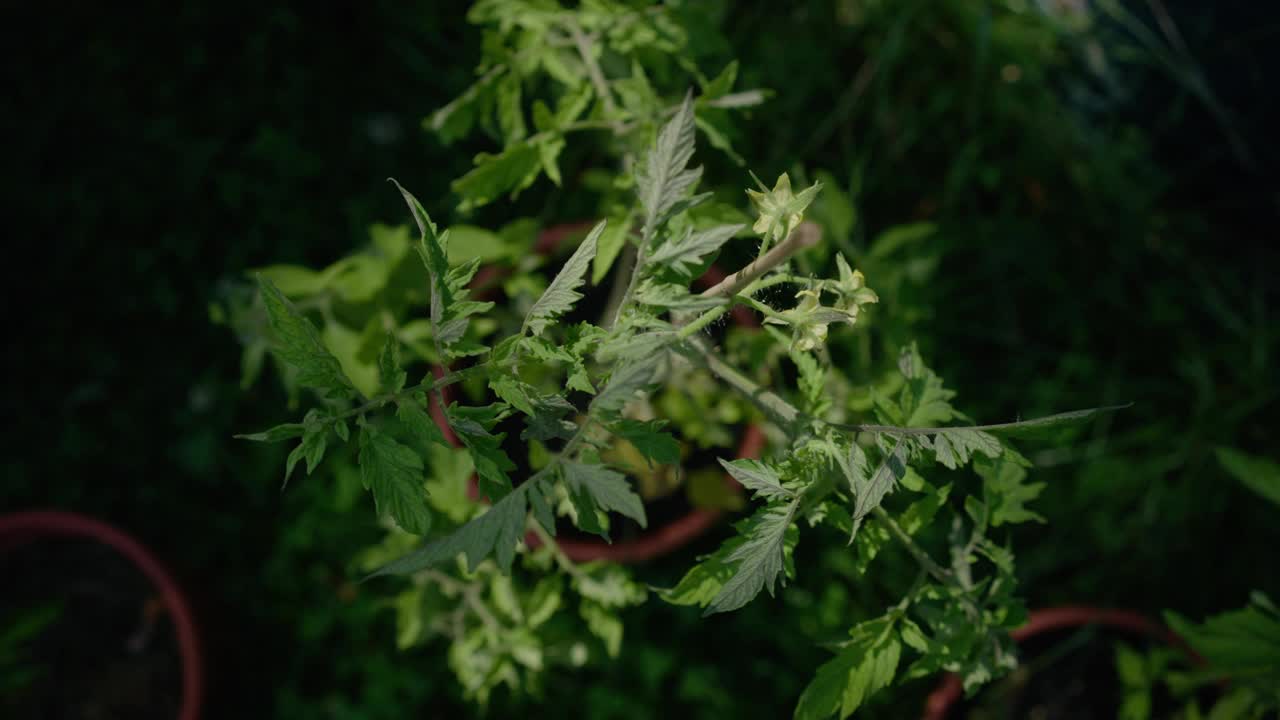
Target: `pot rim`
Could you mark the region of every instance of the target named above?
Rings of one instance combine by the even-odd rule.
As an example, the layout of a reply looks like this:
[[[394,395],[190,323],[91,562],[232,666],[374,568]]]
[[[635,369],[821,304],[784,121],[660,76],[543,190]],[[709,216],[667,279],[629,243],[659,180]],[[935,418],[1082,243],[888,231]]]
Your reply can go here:
[[[1163,625],[1134,610],[1082,605],[1067,605],[1050,607],[1031,611],[1025,624],[1009,633],[1014,642],[1021,643],[1032,638],[1058,630],[1096,625],[1115,629],[1159,640],[1186,653],[1196,662],[1203,662],[1180,637]],[[960,677],[954,673],[947,673],[927,698],[921,720],[944,720],[964,694]]]
[[[173,624],[182,667],[181,698],[178,720],[197,720],[204,693],[204,666],[199,634],[194,614],[185,594],[165,565],[142,543],[126,532],[103,521],[74,512],[51,510],[34,510],[0,515],[0,537],[6,547],[52,538],[77,538],[90,540],[113,549],[141,571],[159,593]]]

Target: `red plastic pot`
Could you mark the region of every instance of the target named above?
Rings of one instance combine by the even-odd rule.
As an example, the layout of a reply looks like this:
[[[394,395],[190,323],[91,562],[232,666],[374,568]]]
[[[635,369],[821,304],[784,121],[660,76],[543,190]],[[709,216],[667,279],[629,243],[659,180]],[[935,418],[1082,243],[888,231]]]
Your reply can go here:
[[[725,511],[718,509],[694,508],[676,520],[648,530],[637,537],[613,543],[598,539],[560,538],[557,543],[567,556],[576,562],[603,560],[624,563],[644,562],[677,550],[703,534],[723,517]],[[537,254],[546,255],[555,251],[563,241],[591,227],[591,221],[554,226],[541,232],[533,248]],[[736,451],[737,458],[758,458],[763,449],[765,438],[760,426],[748,425],[743,433]],[[431,415],[449,442],[455,447],[461,447],[460,441],[452,431],[443,410],[433,396],[429,399]],[[495,266],[486,266],[479,271],[471,283],[473,288],[488,288],[504,275],[505,269]],[[739,306],[730,311],[735,324],[746,327],[757,326],[755,318],[747,309]],[[724,279],[726,273],[713,266],[695,283],[702,287],[710,287]],[[534,534],[529,532],[524,541],[531,547],[537,547],[542,541]],[[723,480],[738,493],[742,487],[726,473]],[[445,374],[444,368],[438,366],[432,369],[437,378]],[[478,495],[473,475],[471,493]],[[443,392],[447,402],[450,388],[446,387]]]
[[[1086,606],[1063,606],[1032,611],[1026,624],[1009,634],[1015,641],[1021,643],[1031,638],[1058,630],[1085,627],[1095,625],[1111,628],[1163,641],[1186,652],[1194,659],[1199,660],[1182,639],[1162,625],[1136,612],[1120,609],[1099,608]],[[922,720],[944,720],[964,695],[960,676],[948,673],[927,699]]]
[[[179,720],[198,720],[204,690],[204,667],[194,615],[184,593],[164,565],[142,544],[124,531],[98,520],[75,513],[55,511],[31,511],[0,516],[0,550],[52,538],[79,538],[89,540],[111,548],[124,557],[144,575],[160,593],[162,603],[173,623],[182,664]]]

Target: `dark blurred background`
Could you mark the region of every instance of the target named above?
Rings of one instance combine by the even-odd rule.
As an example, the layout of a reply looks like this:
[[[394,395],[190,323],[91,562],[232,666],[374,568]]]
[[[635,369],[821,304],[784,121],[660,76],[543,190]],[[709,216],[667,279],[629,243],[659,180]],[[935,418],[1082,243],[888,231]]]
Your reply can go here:
[[[104,518],[139,536],[173,568],[196,604],[209,664],[208,716],[374,718],[470,716],[437,647],[400,653],[375,589],[350,584],[351,554],[380,535],[371,512],[342,513],[319,481],[279,488],[284,449],[232,442],[231,435],[286,419],[284,392],[269,380],[240,391],[240,349],[228,328],[210,322],[209,305],[248,268],[279,261],[322,266],[365,242],[370,223],[403,221],[403,203],[383,180],[393,175],[448,218],[450,185],[485,143],[446,148],[421,128],[422,119],[467,85],[480,43],[461,3],[373,2],[329,7],[227,2],[7,7],[3,12],[9,281],[5,453],[0,509],[62,508]],[[921,311],[913,333],[971,416],[994,420],[1114,402],[1136,402],[1080,448],[1039,459],[1048,488],[1036,508],[1050,520],[1016,535],[1024,593],[1032,606],[1063,602],[1125,605],[1153,614],[1170,607],[1195,617],[1240,605],[1254,587],[1280,596],[1278,516],[1221,470],[1213,451],[1222,444],[1273,458],[1280,375],[1277,272],[1276,14],[1265,3],[1123,2],[1124,15],[1093,12],[1088,45],[1051,47],[976,2],[746,2],[718,5],[725,57],[741,58],[743,83],[779,92],[745,124],[737,147],[762,178],[793,168],[824,169],[853,197],[859,213],[849,244],[911,220],[937,224],[927,250],[939,269],[913,300]],[[706,717],[776,717],[785,713],[822,654],[807,638],[770,635],[781,601],[760,601],[730,621],[699,623],[692,613],[655,604],[633,611],[622,661],[549,687],[542,705],[500,700],[494,715],[649,717],[659,702]],[[577,221],[571,201],[551,196],[538,213]],[[651,572],[662,578],[686,565],[693,552]],[[7,576],[4,587],[36,580]]]

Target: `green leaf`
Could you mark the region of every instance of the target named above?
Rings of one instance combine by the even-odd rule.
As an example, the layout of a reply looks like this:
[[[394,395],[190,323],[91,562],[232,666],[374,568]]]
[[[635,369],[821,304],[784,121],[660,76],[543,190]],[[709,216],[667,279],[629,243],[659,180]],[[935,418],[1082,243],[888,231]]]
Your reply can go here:
[[[854,496],[854,509],[852,515],[853,526],[851,536],[855,535],[863,519],[880,505],[885,495],[892,491],[905,476],[907,471],[906,459],[908,445],[899,438],[890,451],[886,453],[879,466],[873,474],[868,475],[866,471],[868,467],[864,452],[856,442],[851,443],[849,458],[843,466],[851,491]]]
[[[579,606],[579,613],[586,623],[589,631],[603,641],[609,658],[616,658],[620,653],[624,630],[622,621],[617,614],[596,603],[589,601],[582,601]]]
[[[583,597],[608,608],[617,608],[642,604],[648,595],[644,587],[633,581],[625,568],[613,563],[594,561],[579,566],[579,573],[572,578],[573,589]]]
[[[754,516],[743,543],[725,558],[728,563],[736,563],[733,574],[724,584],[705,610],[704,615],[730,611],[743,607],[766,587],[772,596],[779,576],[783,574],[784,562],[784,540],[798,506],[798,499],[787,503],[772,504],[760,509]]]
[[[527,130],[521,104],[521,83],[520,78],[513,74],[509,74],[496,85],[497,114],[500,131],[506,146],[510,146],[524,139],[527,134]]]
[[[611,432],[629,442],[652,463],[663,465],[674,465],[680,461],[680,449],[679,444],[672,435],[662,430],[666,423],[660,420],[643,421],[631,419],[624,419],[609,427]]]
[[[431,446],[436,445],[443,447],[451,447],[444,435],[426,410],[427,400],[425,393],[416,393],[410,398],[401,398],[397,400],[397,408],[396,417],[400,421],[417,445],[417,450],[422,453],[428,452]]]
[[[697,110],[695,116],[696,127],[702,131],[713,148],[720,150],[733,162],[739,166],[745,165],[745,160],[733,147],[730,137],[734,132],[728,113],[724,110],[713,108]]]
[[[517,543],[523,536],[526,513],[526,488],[532,487],[535,483],[526,483],[491,505],[484,514],[470,521],[446,537],[432,542],[418,550],[392,562],[372,573],[369,577],[411,574],[423,569],[454,560],[462,553],[466,556],[469,569],[472,573],[484,559],[493,554],[503,572],[509,574]]]
[[[444,144],[448,145],[469,133],[486,99],[492,95],[495,84],[502,78],[505,67],[499,66],[481,78],[455,99],[429,116],[424,122],[426,128],[436,133]]]
[[[267,310],[270,324],[275,337],[272,351],[281,361],[297,371],[297,383],[316,390],[327,397],[351,397],[355,392],[350,381],[343,372],[339,362],[324,345],[317,329],[269,280],[259,278],[260,293]]]
[[[1011,437],[1032,437],[1091,421],[1101,415],[1131,407],[1132,403],[1122,405],[1106,406],[1060,413],[1031,420],[989,425],[975,426],[974,429]]]
[[[372,491],[379,514],[389,515],[399,527],[413,534],[424,535],[431,529],[431,516],[427,506],[422,460],[415,451],[365,424],[361,429],[359,440],[359,462],[364,487]]]
[[[593,285],[599,285],[606,276],[620,252],[626,243],[627,237],[631,230],[634,211],[630,211],[625,215],[610,217],[608,226],[599,239],[597,253],[593,262],[592,277],[591,281]]]
[[[995,437],[983,431],[965,428],[955,428],[957,429],[940,431],[932,437],[932,442],[936,461],[950,469],[956,469],[965,465],[977,453],[981,453],[989,458],[999,458],[1003,452],[1003,447]]]
[[[447,251],[447,230],[443,235],[437,234],[437,227],[416,197],[400,185],[395,179],[389,179],[397,188],[406,202],[420,231],[420,241],[417,250],[430,276],[431,298],[430,315],[435,330],[438,334],[449,307],[453,305],[453,294],[448,279],[450,270]]]
[[[1202,623],[1196,624],[1173,612],[1165,612],[1165,619],[1170,628],[1206,661],[1208,671],[1216,678],[1230,678],[1234,684],[1249,686],[1260,692],[1274,704],[1280,704],[1280,612],[1263,593],[1254,593],[1250,604],[1241,609],[1230,611],[1208,618]]]
[[[589,83],[583,83],[575,90],[571,89],[561,96],[557,102],[554,120],[556,126],[562,129],[573,123],[589,107],[594,96],[594,91]]]
[[[537,522],[552,536],[556,536],[555,514],[552,508],[553,498],[548,497],[550,489],[546,480],[541,479],[531,483],[532,487],[527,491],[530,507]]]
[[[1228,447],[1218,447],[1215,452],[1219,463],[1233,476],[1247,487],[1262,497],[1280,506],[1280,464],[1266,457],[1250,455]]]
[[[502,433],[495,435],[488,432],[484,426],[465,413],[476,408],[461,408],[454,404],[448,410],[450,425],[471,454],[479,481],[479,486],[482,493],[491,500],[496,500],[511,492],[512,484],[507,472],[513,470],[517,467],[502,449],[501,444],[506,434]]]
[[[301,423],[285,423],[261,432],[249,434],[238,434],[233,436],[234,438],[261,442],[276,442],[302,436],[307,426]]]
[[[428,502],[433,509],[447,517],[452,525],[459,525],[471,518],[476,509],[476,504],[470,497],[474,468],[469,452],[464,448],[455,448],[445,445],[431,445],[423,456],[427,459],[426,465],[431,469],[426,484]]]
[[[521,142],[507,148],[499,155],[480,154],[476,158],[476,165],[472,170],[452,183],[451,188],[462,198],[458,210],[465,212],[486,205],[505,193],[509,192],[514,196],[533,183],[542,167],[541,153],[535,143]]]
[[[932,236],[937,232],[938,226],[930,222],[921,222],[891,227],[879,234],[871,244],[870,258],[887,258],[899,249]]]
[[[948,498],[952,486],[948,484],[913,502],[896,520],[900,528],[909,535],[913,535],[931,522]],[[870,564],[882,549],[893,541],[892,535],[882,523],[872,521],[857,533],[855,541],[856,559],[855,564],[859,574],[865,574]]]
[[[691,92],[686,97],[677,113],[660,131],[654,144],[646,155],[644,162],[637,168],[636,179],[639,199],[645,211],[645,237],[651,238],[660,220],[699,180],[702,172],[700,167],[690,170],[685,169],[694,153],[695,130]]]
[[[739,64],[737,59],[729,62],[715,78],[703,84],[703,99],[709,99],[718,98],[731,92],[738,75]]]
[[[558,438],[567,440],[577,432],[577,425],[563,418],[570,413],[575,411],[575,407],[563,397],[555,395],[537,397],[533,403],[533,412],[528,418],[526,430],[522,432],[521,439],[544,441]]]
[[[798,385],[803,398],[806,412],[814,416],[822,416],[830,405],[830,399],[826,391],[826,371],[810,353],[790,349],[789,356],[798,369]]]
[[[278,264],[255,269],[250,271],[251,275],[268,280],[278,288],[284,296],[293,297],[308,296],[318,294],[324,290],[330,278],[328,273],[320,272],[301,266]]]
[[[694,605],[705,608],[718,595],[723,587],[734,576],[735,566],[728,559],[742,546],[760,520],[756,514],[734,524],[738,534],[728,539],[713,553],[699,559],[699,563],[691,568],[674,588],[659,590],[660,596],[667,602],[679,605]],[[785,570],[789,575],[793,574],[792,557],[799,535],[798,530],[793,523],[786,531],[783,547]]]
[[[696,232],[690,227],[678,238],[673,238],[661,245],[657,249],[649,258],[649,262],[655,265],[664,265],[683,275],[688,275],[698,268],[704,257],[719,250],[721,246],[741,230],[746,225],[721,225],[710,229]]]
[[[993,460],[981,459],[975,461],[974,470],[983,479],[987,502],[992,514],[990,519],[991,525],[1014,524],[1030,521],[1045,522],[1042,516],[1026,508],[1025,504],[1037,498],[1045,487],[1045,483],[1025,483],[1027,472],[1021,464],[1005,455]]]
[[[586,270],[596,252],[597,243],[606,225],[606,221],[601,221],[589,233],[547,288],[543,294],[530,309],[524,321],[524,329],[537,336],[556,318],[572,309],[573,305],[584,296],[576,290],[584,284]]]
[[[640,283],[635,294],[635,301],[641,304],[678,312],[700,312],[728,304],[728,299],[723,297],[709,297],[692,294],[685,286],[673,283],[658,282],[651,278],[647,278]]]
[[[562,580],[560,575],[551,575],[540,579],[532,591],[526,598],[523,604],[526,625],[531,629],[539,627],[552,617],[561,604],[562,596]]]
[[[781,478],[774,469],[758,461],[749,459],[740,459],[729,463],[722,458],[717,458],[719,462],[731,476],[746,488],[754,492],[756,497],[768,500],[796,498],[794,492],[782,486]]]
[[[562,179],[557,160],[560,153],[566,145],[562,139],[543,139],[537,143],[537,147],[542,170],[556,186],[562,186]]]
[[[919,353],[917,345],[913,343],[903,350],[899,358],[899,368],[906,381],[898,399],[904,417],[894,420],[908,427],[925,427],[950,421],[958,415],[950,403],[956,392],[944,387],[941,379],[925,365]]]
[[[395,597],[394,604],[396,611],[396,643],[397,649],[404,650],[418,643],[426,634],[426,627],[423,620],[424,612],[423,602],[424,586],[415,586],[401,593]]]
[[[817,674],[801,695],[794,714],[795,720],[825,720],[833,716],[845,718],[855,712],[870,696],[888,686],[894,677],[901,655],[901,643],[896,633],[892,631],[892,620],[882,618],[861,624],[853,630],[854,638],[834,658],[820,667]]]
[[[524,414],[531,416],[535,414],[533,403],[537,393],[536,389],[527,384],[510,374],[496,371],[489,376],[489,386],[499,398]]]
[[[536,483],[525,483],[491,506],[488,511],[449,534],[387,564],[370,574],[368,578],[377,578],[381,575],[407,575],[432,566],[455,560],[460,555],[466,555],[468,570],[473,572],[491,553],[504,573],[511,574],[511,562],[516,556],[516,543],[524,538],[526,505],[525,498],[526,488],[534,487]]]
[[[285,476],[282,488],[286,485],[294,468],[299,461],[305,458],[307,467],[307,474],[310,475],[322,459],[326,449],[327,441],[327,428],[324,424],[312,423],[306,423],[302,441],[290,454],[287,459]]]
[[[566,380],[566,387],[570,389],[576,390],[590,394],[594,394],[596,390],[592,384],[587,370],[582,366],[578,366],[569,375]]]
[[[523,254],[524,250],[518,242],[478,226],[462,224],[456,224],[449,227],[450,239],[447,260],[452,264],[460,264],[477,258],[483,263],[498,262],[520,258]]]
[[[321,338],[327,349],[337,358],[345,376],[361,395],[371,397],[379,393],[379,376],[376,353],[369,352],[376,349],[383,335],[376,322],[369,322],[362,331],[356,331],[337,321],[327,321],[321,331]]]
[[[397,393],[404,387],[407,377],[406,373],[401,366],[399,350],[401,345],[393,333],[388,333],[378,359],[380,390],[384,393]]]
[[[613,372],[605,386],[592,402],[591,409],[592,413],[603,417],[618,414],[640,392],[646,390],[658,380],[661,355],[651,355],[624,365]]]
[[[578,512],[579,523],[582,529],[600,534],[607,539],[608,535],[595,520],[595,513],[597,509],[607,512],[616,511],[636,521],[643,527],[648,526],[642,501],[631,489],[624,475],[600,465],[591,465],[570,461],[563,461],[560,465],[565,486]]]
[[[575,363],[577,359],[573,353],[565,346],[540,337],[522,337],[514,335],[510,337],[517,341],[520,347],[538,359],[547,362]]]

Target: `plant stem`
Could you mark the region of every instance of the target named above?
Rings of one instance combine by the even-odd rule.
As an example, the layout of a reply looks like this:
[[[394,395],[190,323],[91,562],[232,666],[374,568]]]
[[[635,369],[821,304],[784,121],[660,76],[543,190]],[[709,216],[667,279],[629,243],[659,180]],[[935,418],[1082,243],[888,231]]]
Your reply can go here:
[[[781,425],[788,426],[792,424],[803,414],[780,396],[764,388],[718,356],[705,342],[694,341],[693,344],[701,351],[704,364],[709,370],[732,388],[753,402],[763,411]]]
[[[824,423],[834,429],[856,432],[882,433],[903,436],[933,435],[945,432],[966,431],[996,431],[1022,429],[1033,429],[1040,425],[1049,425],[1056,421],[1065,421],[1082,418],[1095,414],[1116,411],[1130,407],[1134,404],[1128,403],[1123,405],[1103,406],[1082,410],[1064,412],[1033,419],[1002,423],[965,426],[935,427],[903,427],[873,424],[853,424],[829,422]]]
[[[534,519],[530,524],[534,533],[539,539],[542,544],[550,550],[557,564],[568,574],[578,580],[584,580],[588,579],[585,573],[572,561],[549,533]]]
[[[456,372],[450,372],[439,378],[427,380],[396,392],[378,396],[348,411],[323,418],[323,422],[332,422],[356,416],[411,395],[416,392],[423,391],[430,392],[460,382],[468,376],[486,368],[487,363],[482,363]]]
[[[950,571],[937,564],[929,554],[911,538],[882,507],[876,507],[871,513],[888,528],[890,532],[908,551],[922,568],[942,584],[957,586],[957,581]]]
[[[591,40],[585,35],[577,21],[573,19],[569,19],[566,24],[568,29],[588,72],[591,81],[603,103],[606,116],[611,118],[615,116],[617,110],[613,97],[606,80],[594,56]]]
[[[811,223],[803,223],[786,240],[745,267],[702,293],[704,297],[734,296],[747,298],[762,289],[786,282],[792,282],[796,280],[793,276],[785,275],[765,279],[760,277],[783,262],[796,251],[814,245],[821,236],[821,228]],[[728,312],[728,305],[707,311],[694,320],[682,326],[677,334],[677,339],[687,339]]]
[[[637,251],[631,243],[626,242],[622,250],[622,254],[615,275],[616,279],[610,290],[610,295],[602,319],[601,325],[606,331],[611,330],[617,319],[619,311],[626,298],[626,292],[630,285],[630,279],[635,271],[637,264]],[[626,284],[622,281],[627,278]]]
[[[492,614],[479,597],[480,589],[475,583],[463,583],[440,571],[429,568],[421,571],[422,575],[436,582],[446,589],[460,594],[466,604],[486,626],[495,631],[500,631],[504,628],[499,620]]]
[[[757,259],[711,288],[700,294],[705,297],[733,296],[757,278],[782,263],[797,251],[817,244],[821,238],[821,229],[815,223],[803,222],[782,242]]]
[[[635,255],[635,262],[625,291],[614,315],[609,324],[610,329],[625,309],[631,302],[646,260],[649,239],[647,234],[642,240],[641,244]]]

